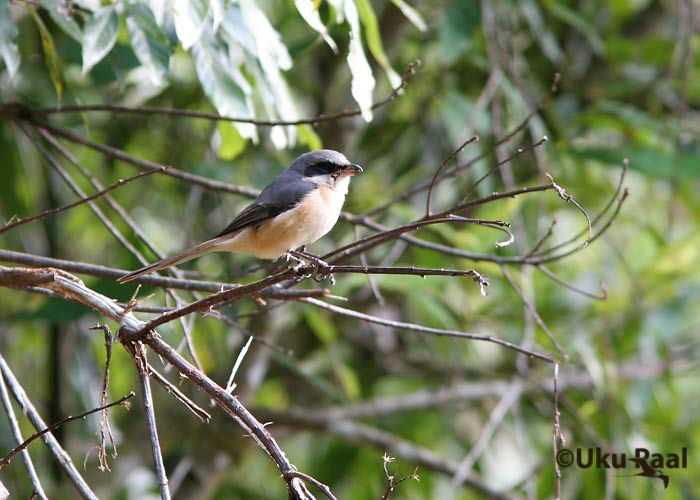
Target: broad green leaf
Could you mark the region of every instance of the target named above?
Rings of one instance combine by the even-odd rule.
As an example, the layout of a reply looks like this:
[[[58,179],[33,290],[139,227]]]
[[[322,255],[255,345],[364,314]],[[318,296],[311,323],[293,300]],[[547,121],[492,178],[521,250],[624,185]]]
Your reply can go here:
[[[258,50],[255,38],[244,21],[241,10],[238,5],[233,5],[227,10],[221,26],[225,34],[233,41],[256,58],[258,55]]]
[[[200,38],[203,32],[207,22],[208,4],[202,0],[176,0],[172,5],[172,9],[176,34],[182,45],[185,50],[189,50]]]
[[[629,168],[650,175],[670,180],[685,178],[700,178],[700,162],[697,154],[677,152],[663,152],[641,147],[630,146],[613,150],[598,148],[589,148],[570,150],[571,156],[587,159],[595,160],[605,164],[621,167],[624,158],[629,159]]]
[[[304,124],[297,126],[297,132],[301,143],[307,145],[310,150],[314,150],[321,149],[323,146],[321,139],[315,131],[309,124]]]
[[[63,87],[60,68],[60,61],[57,54],[52,36],[40,17],[34,8],[30,8],[33,19],[40,32],[43,51],[50,77],[55,88],[57,101],[59,104],[62,100],[62,93]]]
[[[246,141],[239,133],[235,126],[228,122],[218,122],[217,127],[221,141],[218,152],[219,157],[224,160],[233,160],[245,149]]]
[[[137,58],[148,71],[152,84],[157,85],[161,84],[167,72],[169,64],[170,51],[168,47],[160,41],[163,37],[151,12],[142,5],[136,4],[128,7],[126,22],[127,29],[134,52]]]
[[[421,15],[420,15],[416,9],[415,9],[404,0],[391,0],[392,2],[413,25],[419,30],[423,32],[427,30],[427,26]]]
[[[243,2],[240,4],[242,17],[244,22],[253,36],[255,40],[262,66],[266,70],[266,63],[262,60],[266,55],[273,60],[268,62],[268,66],[274,65],[283,70],[289,70],[292,66],[292,61],[287,48],[282,41],[280,35],[274,28],[262,10],[253,2]]]
[[[203,39],[193,47],[191,52],[199,80],[205,93],[213,103],[218,112],[222,115],[250,118],[254,118],[252,102],[250,97],[252,90],[238,68],[232,65],[226,56],[211,45],[208,39]],[[236,127],[243,137],[258,140],[255,125],[245,123],[235,123]]]
[[[398,87],[401,81],[401,77],[394,71],[384,51],[378,22],[369,0],[355,0],[357,11],[365,29],[368,48],[373,56],[385,71],[393,88]],[[350,20],[347,6],[352,2],[346,1],[346,16],[352,28],[353,24]],[[353,28],[353,35],[357,35],[358,43],[360,40],[360,31],[358,26],[357,29]],[[355,10],[354,6],[351,10]]]
[[[338,48],[334,41],[330,36],[326,27],[321,20],[318,10],[318,8],[312,0],[295,0],[295,5],[299,13],[309,26],[321,35],[323,39],[329,46],[336,55],[338,52]]]
[[[117,40],[119,21],[114,7],[104,7],[94,12],[92,16],[87,21],[84,28],[82,53],[83,63],[82,73],[85,74],[108,54],[114,46]]]
[[[41,0],[40,3],[43,8],[47,11],[54,22],[67,34],[72,38],[79,43],[82,43],[83,35],[82,30],[75,20],[67,17],[59,12],[58,4],[57,0]]]
[[[376,83],[362,46],[361,35],[358,11],[354,3],[347,0],[344,4],[344,12],[346,19],[350,25],[350,37],[349,52],[347,58],[348,65],[352,76],[351,89],[351,93],[361,109],[363,118],[368,122],[372,120],[373,115],[372,110],[373,91]]]
[[[243,3],[240,7],[243,21],[250,31],[254,39],[257,52],[257,62],[249,54],[245,57],[246,67],[253,74],[257,91],[270,118],[286,121],[297,119],[298,115],[295,103],[287,84],[282,75],[282,71],[290,69],[292,65],[291,57],[279,34],[273,27],[262,10],[252,3]],[[296,141],[296,129],[292,126],[286,127],[273,127],[270,131],[270,137],[274,145],[279,149],[285,148]]]
[[[11,78],[15,75],[20,64],[20,56],[17,44],[16,45],[17,29],[11,19],[9,7],[9,0],[0,0],[0,54]]]

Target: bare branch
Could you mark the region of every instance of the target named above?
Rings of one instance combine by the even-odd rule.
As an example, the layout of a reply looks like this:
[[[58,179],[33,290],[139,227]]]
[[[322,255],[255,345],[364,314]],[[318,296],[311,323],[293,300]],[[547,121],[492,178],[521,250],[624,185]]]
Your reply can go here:
[[[440,174],[448,163],[454,158],[468,145],[479,140],[478,136],[474,135],[461,144],[458,148],[452,151],[442,162],[434,174],[429,187],[426,204],[425,218],[429,217],[431,214],[431,204],[433,192]]]
[[[535,351],[529,350],[507,341],[488,335],[468,333],[451,330],[446,330],[428,327],[416,324],[389,320],[381,318],[331,304],[312,298],[301,299],[302,302],[306,302],[331,311],[340,314],[372,323],[383,325],[410,331],[414,331],[432,334],[440,336],[445,336],[490,342],[497,344],[521,353],[550,363],[554,363],[555,359],[547,355]]]
[[[168,500],[171,498],[166,471],[160,446],[155,415],[149,376],[148,364],[145,350],[143,344],[137,343],[130,345],[125,345],[136,366],[141,387],[143,404],[156,472],[158,478],[161,500]]]
[[[98,192],[69,204],[61,207],[47,210],[39,214],[33,216],[17,219],[13,219],[0,229],[1,234],[21,225],[43,219],[52,215],[68,210],[99,198],[111,191],[141,178],[158,172],[156,169],[151,171],[143,172],[126,179],[121,180]],[[165,171],[170,167],[163,166],[160,171]]]
[[[61,446],[51,432],[42,435],[41,437],[81,497],[87,500],[98,500],[98,498],[85,481],[67,453]],[[15,399],[19,404],[23,412],[37,430],[46,428],[47,426],[34,406],[2,355],[0,353],[0,372],[11,391]]]
[[[129,405],[128,400],[134,397],[135,393],[131,392],[130,393],[115,401],[106,405],[100,406],[74,416],[69,416],[64,418],[33,434],[1,459],[0,460],[0,469],[8,464],[16,454],[23,450],[30,444],[37,439],[73,421],[83,419],[90,415],[107,409],[114,406],[121,405],[128,409]]]
[[[0,399],[5,410],[14,440],[18,444],[22,443],[23,439],[19,423],[11,403],[4,376],[0,373]],[[35,468],[32,459],[25,447],[18,450],[21,454],[27,474],[34,489],[34,494],[41,500],[49,500],[45,492]],[[9,497],[9,494],[0,481],[0,498],[5,499]]]
[[[113,105],[77,105],[59,106],[51,108],[33,109],[27,106],[16,103],[11,103],[0,106],[0,114],[3,107],[22,106],[24,113],[29,113],[33,115],[45,115],[61,113],[97,111],[118,114],[141,114],[149,116],[156,114],[209,120],[214,121],[226,121],[238,123],[246,123],[264,127],[283,126],[291,126],[307,124],[314,125],[321,122],[332,121],[362,115],[362,110],[358,108],[343,110],[335,113],[321,114],[313,117],[294,120],[266,120],[243,117],[236,117],[188,110],[142,106],[137,108]],[[387,97],[373,104],[370,109],[374,110],[388,104],[398,97],[407,86],[410,79],[416,72],[416,68],[422,64],[421,60],[416,60],[407,66],[400,83]]]

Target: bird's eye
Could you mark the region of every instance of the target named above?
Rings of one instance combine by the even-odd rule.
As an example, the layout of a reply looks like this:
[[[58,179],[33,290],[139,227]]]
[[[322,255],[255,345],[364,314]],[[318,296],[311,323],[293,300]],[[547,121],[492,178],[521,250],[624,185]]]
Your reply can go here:
[[[339,172],[337,172],[332,174],[331,175],[331,179],[332,177],[333,181],[337,181],[337,180],[339,176]]]

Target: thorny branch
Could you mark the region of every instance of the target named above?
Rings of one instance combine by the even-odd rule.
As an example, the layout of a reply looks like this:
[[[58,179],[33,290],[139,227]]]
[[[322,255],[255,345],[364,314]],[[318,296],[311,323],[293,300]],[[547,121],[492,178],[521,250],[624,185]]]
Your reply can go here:
[[[128,409],[129,407],[129,400],[135,396],[135,392],[130,393],[115,401],[92,409],[88,411],[66,417],[33,434],[18,446],[13,449],[0,460],[0,469],[11,462],[13,458],[35,440],[50,432],[52,432],[70,422],[83,419],[92,414],[103,411],[109,408],[120,405]]]
[[[559,363],[557,359],[522,345],[516,345],[493,336],[430,328],[423,325],[385,319],[326,302],[330,294],[328,289],[296,290],[291,288],[311,277],[317,279],[338,274],[379,274],[448,277],[471,276],[484,295],[488,280],[474,269],[434,269],[411,266],[369,265],[369,251],[380,245],[398,242],[473,261],[485,261],[505,265],[532,265],[557,282],[565,284],[544,267],[546,263],[565,258],[602,235],[617,216],[627,193],[622,187],[626,165],[616,191],[603,211],[593,218],[548,174],[549,184],[510,189],[476,199],[470,197],[482,181],[519,156],[541,147],[546,137],[503,158],[483,176],[473,182],[460,201],[434,214],[432,210],[433,193],[440,183],[462,173],[489,154],[488,150],[465,163],[448,169],[447,165],[465,146],[479,139],[475,135],[452,151],[436,169],[430,182],[419,182],[394,199],[361,215],[341,214],[344,221],[375,232],[329,252],[318,261],[297,269],[283,269],[246,284],[146,276],[137,281],[141,284],[212,294],[176,308],[152,309],[161,314],[147,323],[137,319],[133,313],[143,309],[135,302],[124,306],[91,290],[69,272],[76,272],[112,280],[127,273],[118,269],[86,263],[48,258],[0,249],[0,260],[38,267],[34,269],[0,267],[0,285],[86,304],[120,324],[118,339],[134,357],[144,392],[144,404],[149,407],[150,377],[162,385],[199,418],[206,421],[211,417],[147,363],[145,346],[176,367],[181,374],[206,393],[245,429],[271,458],[287,483],[291,498],[313,498],[304,483],[314,484],[328,498],[335,498],[326,485],[294,468],[265,427],[232,395],[215,383],[160,338],[155,328],[192,314],[217,314],[217,310],[243,298],[299,301],[364,321],[417,332],[491,342],[554,365],[556,384]],[[470,218],[458,215],[490,202],[554,190],[566,202],[574,204],[585,217],[587,228],[564,243],[546,247],[554,226],[541,238],[529,253],[521,255],[477,254],[409,234],[418,230],[425,231],[438,224],[468,223],[505,232],[508,239],[494,244],[495,249],[510,245],[514,238],[507,221]],[[41,148],[26,127],[30,126],[56,148],[62,148],[59,138],[94,150],[106,156],[131,164],[144,172],[101,189],[90,197],[81,193],[79,201],[23,219],[12,219],[0,230],[0,234],[28,222],[45,218],[107,195],[112,190],[157,171],[205,189],[255,197],[257,190],[210,179],[134,157],[116,148],[98,143],[73,132],[55,126],[45,121],[49,115],[66,112],[101,111],[138,114],[160,114],[212,120],[232,121],[265,126],[311,124],[359,115],[360,109],[342,111],[294,121],[275,121],[246,119],[168,108],[134,108],[106,105],[71,106],[35,110],[18,103],[0,105],[0,116],[9,117]],[[386,226],[374,219],[398,201],[407,199],[426,192],[425,212],[422,217],[395,227]],[[491,498],[507,497],[489,489],[468,473],[474,459],[467,456],[466,465],[453,464],[442,468],[463,483]],[[148,410],[153,452],[161,484],[161,498],[169,498],[167,479],[158,443],[153,412]],[[493,144],[498,147],[516,136],[540,110],[551,94],[547,94],[524,121]],[[420,61],[408,66],[401,83],[390,95],[372,106],[377,108],[394,100],[405,87]],[[562,350],[532,304],[520,293],[530,312],[562,354]],[[358,433],[379,444],[392,442],[388,437],[357,427]],[[389,485],[385,499],[396,484],[388,473],[385,459],[385,471]],[[363,265],[347,265],[342,262],[361,256]],[[555,388],[555,436],[558,432],[557,392]],[[551,92],[555,92],[558,81],[556,74]],[[438,461],[432,456],[426,463],[434,464]],[[416,456],[429,456],[419,449]],[[518,291],[515,281],[510,277],[511,284]],[[131,227],[134,222],[123,217]]]

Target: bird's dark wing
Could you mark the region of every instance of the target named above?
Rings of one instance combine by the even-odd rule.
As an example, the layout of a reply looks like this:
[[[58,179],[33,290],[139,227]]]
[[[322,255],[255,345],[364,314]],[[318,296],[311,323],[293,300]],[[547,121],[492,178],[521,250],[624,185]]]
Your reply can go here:
[[[250,226],[255,226],[288,210],[296,205],[311,191],[316,188],[316,184],[302,179],[298,175],[286,171],[275,179],[265,188],[254,202],[243,210],[217,237],[231,233]]]

